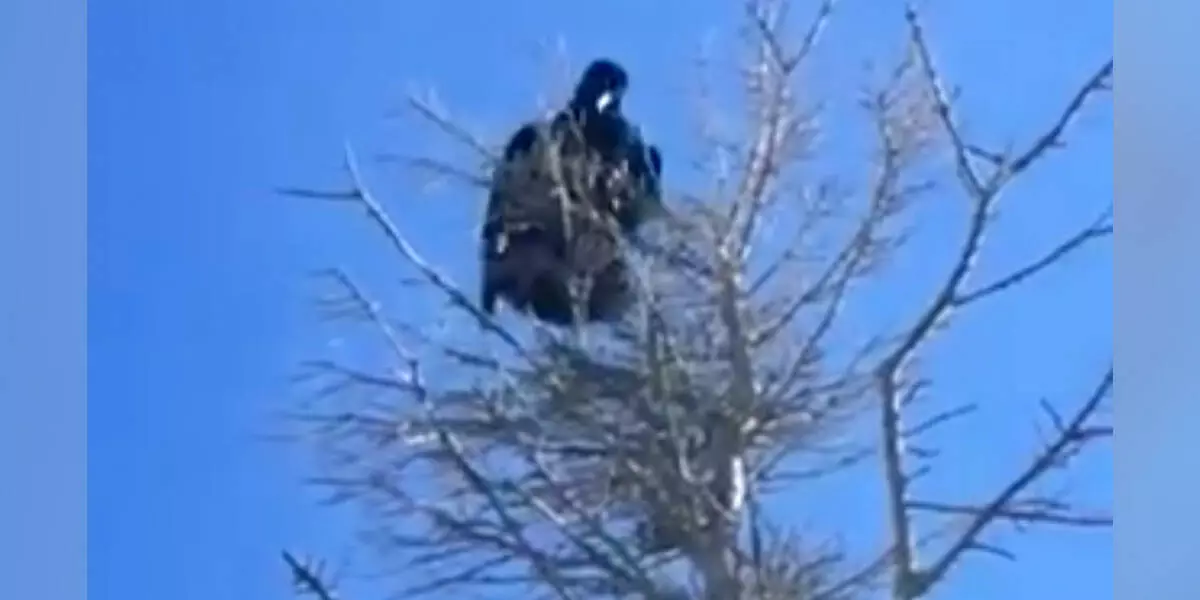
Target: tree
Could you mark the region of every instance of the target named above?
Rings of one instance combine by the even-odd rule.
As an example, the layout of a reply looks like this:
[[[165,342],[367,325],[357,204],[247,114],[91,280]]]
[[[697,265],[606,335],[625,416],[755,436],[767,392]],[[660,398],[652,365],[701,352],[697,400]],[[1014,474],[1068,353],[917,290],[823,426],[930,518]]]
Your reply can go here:
[[[703,131],[709,189],[671,192],[673,216],[633,250],[643,302],[631,317],[611,327],[560,331],[484,314],[450,276],[424,259],[364,179],[355,152],[345,153],[350,188],[339,192],[291,191],[361,209],[413,276],[405,285],[445,300],[463,324],[453,335],[437,335],[421,323],[384,310],[362,283],[340,268],[324,275],[337,296],[324,304],[346,334],[360,325],[378,365],[327,357],[304,365],[317,390],[299,412],[324,461],[319,481],[337,496],[373,509],[373,539],[384,556],[422,574],[403,594],[526,591],[548,598],[862,599],[883,590],[896,600],[930,597],[970,553],[1009,554],[988,539],[1000,524],[1111,527],[1111,515],[1080,508],[1041,485],[1071,466],[1080,453],[1113,435],[1104,413],[1112,388],[1112,364],[1070,409],[1041,403],[1051,432],[1031,456],[995,456],[996,467],[1012,474],[988,496],[972,501],[921,499],[919,479],[963,457],[944,451],[936,464],[921,440],[976,408],[933,393],[934,378],[922,363],[935,337],[969,316],[975,304],[994,301],[1053,271],[1065,258],[1112,235],[1112,207],[1027,264],[982,283],[973,279],[997,207],[1013,185],[1066,143],[1072,122],[1112,85],[1112,58],[1087,76],[1044,131],[1021,149],[998,152],[982,148],[967,135],[915,8],[906,8],[906,52],[860,98],[875,141],[866,179],[855,186],[854,173],[823,175],[813,166],[822,122],[798,84],[835,9],[835,0],[824,0],[809,23],[790,26],[784,0],[747,0],[742,99],[748,120],[742,136]],[[967,206],[947,269],[902,326],[858,336],[846,308],[865,296],[888,294],[886,272],[905,251],[921,202],[937,193]],[[780,491],[803,489],[822,476],[845,471],[881,480],[887,542],[875,550],[847,549],[816,532],[802,532],[765,506]],[[499,144],[477,138],[428,101],[413,95],[410,108],[492,164]],[[408,164],[482,191],[487,175],[427,156]],[[321,598],[333,597],[320,575],[286,553],[299,587]]]

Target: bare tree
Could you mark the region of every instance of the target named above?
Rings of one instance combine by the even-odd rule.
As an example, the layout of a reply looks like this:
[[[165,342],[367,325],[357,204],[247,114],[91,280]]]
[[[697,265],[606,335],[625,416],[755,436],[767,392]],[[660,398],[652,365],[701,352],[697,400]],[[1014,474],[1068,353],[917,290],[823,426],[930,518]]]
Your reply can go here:
[[[863,173],[822,173],[812,160],[822,123],[814,102],[796,91],[837,3],[823,0],[809,23],[789,23],[785,0],[746,0],[743,67],[744,135],[726,136],[702,117],[698,169],[712,181],[709,189],[672,191],[672,216],[632,249],[641,303],[618,324],[563,332],[492,317],[478,309],[471,294],[415,249],[364,178],[355,152],[346,149],[349,188],[339,192],[289,191],[362,209],[410,274],[404,293],[427,292],[447,303],[461,326],[448,332],[386,310],[345,268],[323,274],[335,293],[321,305],[347,336],[363,327],[359,361],[329,357],[305,364],[308,380],[320,387],[297,413],[324,460],[320,484],[375,511],[371,539],[385,557],[407,568],[403,594],[519,589],[546,598],[834,599],[867,597],[888,588],[896,600],[926,597],[970,551],[1007,552],[985,540],[999,522],[1107,528],[1112,517],[1078,510],[1065,498],[1037,494],[1036,485],[1113,430],[1100,420],[1112,386],[1112,367],[1069,414],[1043,403],[1053,434],[1030,458],[1011,457],[1013,476],[991,496],[975,501],[917,499],[915,479],[928,469],[914,443],[919,436],[971,412],[971,404],[935,410],[920,422],[910,423],[917,401],[934,401],[917,361],[933,336],[977,303],[1002,296],[1112,232],[1111,208],[1035,261],[989,283],[970,282],[996,206],[1012,184],[1066,142],[1072,120],[1112,83],[1112,58],[1090,75],[1040,136],[1022,151],[989,152],[965,137],[916,10],[908,8],[906,53],[859,98],[874,133],[874,152]],[[842,314],[903,249],[914,205],[935,188],[969,203],[962,241],[949,269],[909,324],[856,339]],[[799,532],[764,509],[763,499],[845,468],[879,464],[889,525],[884,548],[852,551],[832,541],[837,532]],[[428,157],[405,160],[411,166],[484,194],[499,145],[466,131],[429,100],[412,96],[409,107],[479,156],[485,173]],[[301,590],[322,598],[334,597],[317,573],[285,554]],[[699,94],[708,115],[721,111],[710,94]],[[924,530],[917,529],[917,514],[940,517]]]

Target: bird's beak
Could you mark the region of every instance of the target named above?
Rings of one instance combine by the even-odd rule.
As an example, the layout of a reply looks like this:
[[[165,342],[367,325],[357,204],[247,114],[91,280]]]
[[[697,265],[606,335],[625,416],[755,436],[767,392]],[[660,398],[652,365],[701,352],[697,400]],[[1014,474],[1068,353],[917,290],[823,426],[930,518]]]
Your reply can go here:
[[[596,107],[598,112],[603,112],[606,108],[612,104],[615,98],[613,92],[605,92],[600,95],[596,102]]]

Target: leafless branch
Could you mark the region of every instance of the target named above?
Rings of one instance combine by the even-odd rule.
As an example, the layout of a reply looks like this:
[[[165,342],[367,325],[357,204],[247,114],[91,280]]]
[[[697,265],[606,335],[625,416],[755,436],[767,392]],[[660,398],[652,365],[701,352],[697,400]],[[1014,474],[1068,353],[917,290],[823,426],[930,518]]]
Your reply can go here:
[[[1111,208],[1098,219],[1075,235],[1063,242],[1039,259],[991,283],[982,286],[978,289],[963,293],[953,301],[956,306],[961,307],[1016,286],[1059,262],[1068,255],[1091,241],[1112,235]]]
[[[335,596],[332,590],[332,584],[326,583],[314,569],[295,558],[291,553],[284,551],[282,557],[292,573],[294,583],[299,593],[310,594],[318,600],[335,600]]]
[[[993,175],[985,178],[972,163],[973,147],[960,130],[949,96],[944,89],[916,9],[909,5],[906,10],[911,45],[915,52],[937,115],[952,151],[957,175],[971,204],[964,240],[949,272],[932,299],[900,337],[899,343],[881,363],[876,373],[877,385],[882,404],[881,421],[884,475],[893,537],[897,540],[894,564],[894,596],[906,599],[920,597],[941,574],[931,580],[919,568],[911,546],[912,526],[908,511],[908,485],[910,477],[905,474],[904,460],[905,451],[902,420],[903,391],[902,370],[917,350],[948,317],[953,309],[964,304],[961,290],[981,249],[990,214],[1004,186],[1058,143],[1067,125],[1092,93],[1103,88],[1111,72],[1111,61],[1097,73],[1071,101],[1061,117],[1032,147],[1010,163],[1003,162]],[[983,289],[989,292],[964,295],[973,299],[1011,287],[1052,264],[1102,230],[1097,226],[1069,240],[1045,258]],[[964,549],[976,542],[973,538],[963,545]]]
[[[939,413],[923,422],[918,424],[903,432],[901,435],[906,438],[913,438],[946,423],[972,413],[978,409],[978,405],[974,404],[966,404]]]
[[[1111,436],[1111,430],[1097,430],[1090,427],[1091,419],[1111,392],[1113,381],[1113,371],[1111,366],[1100,383],[1068,422],[1063,425],[1057,437],[1048,446],[1038,453],[1026,468],[975,514],[963,533],[920,577],[923,594],[942,580],[956,562],[969,550],[978,546],[980,536],[995,520],[1009,518],[1005,513],[1019,496],[1041,477],[1053,468],[1060,465],[1062,460],[1073,453],[1082,445],[1095,438]]]
[[[404,156],[387,153],[378,157],[379,161],[388,164],[397,164],[428,173],[437,177],[450,179],[464,184],[471,188],[478,189],[487,189],[491,183],[489,179],[479,173],[468,171],[447,162],[426,157]]]
[[[495,162],[498,157],[496,151],[487,143],[458,124],[438,103],[435,97],[430,94],[423,98],[411,93],[407,98],[407,103],[409,107],[449,136],[474,151],[476,155],[490,164]]]
[[[351,191],[329,193],[325,192],[290,189],[282,190],[285,194],[314,198],[324,198],[361,204],[370,218],[382,231],[398,253],[402,257],[420,272],[423,277],[446,295],[453,305],[475,318],[484,330],[499,337],[520,355],[528,357],[528,353],[520,342],[509,332],[473,303],[459,287],[425,261],[400,231],[364,183],[353,150],[347,145],[345,152],[345,164],[354,185]]]
[[[1009,179],[1025,171],[1049,151],[1063,145],[1062,135],[1081,111],[1091,96],[1099,92],[1112,90],[1113,60],[1110,58],[1092,75],[1070,100],[1052,127],[1035,141],[1027,150],[1016,157],[1005,169],[1004,179]]]
[[[1087,515],[1059,514],[1046,509],[1029,509],[1007,508],[994,511],[994,519],[1011,521],[1020,524],[1049,524],[1080,527],[1113,527],[1113,516],[1101,515]],[[949,515],[978,517],[986,512],[986,507],[951,504],[913,500],[908,503],[909,509]]]

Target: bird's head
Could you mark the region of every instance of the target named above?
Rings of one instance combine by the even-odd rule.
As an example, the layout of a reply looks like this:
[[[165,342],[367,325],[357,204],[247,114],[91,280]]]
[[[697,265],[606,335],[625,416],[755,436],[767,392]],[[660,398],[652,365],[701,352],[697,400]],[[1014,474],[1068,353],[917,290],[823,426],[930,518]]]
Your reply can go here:
[[[592,62],[585,70],[576,87],[572,104],[589,112],[601,113],[611,110],[619,110],[622,98],[628,87],[629,81],[627,72],[616,62],[606,59],[600,59]]]

